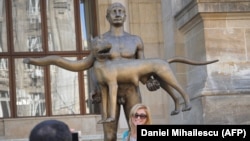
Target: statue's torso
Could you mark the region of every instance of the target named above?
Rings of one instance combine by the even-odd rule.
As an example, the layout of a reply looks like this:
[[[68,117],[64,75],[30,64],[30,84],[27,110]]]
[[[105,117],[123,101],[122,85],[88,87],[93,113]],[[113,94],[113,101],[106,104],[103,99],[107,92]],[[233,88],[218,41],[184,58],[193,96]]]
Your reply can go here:
[[[139,46],[143,46],[141,40],[138,36],[132,35],[128,33],[125,33],[124,36],[120,36],[120,37],[113,36],[109,33],[108,32],[104,34],[103,33],[103,38],[113,45],[110,51],[110,60],[108,61],[114,61],[132,59],[138,59],[137,52],[138,54],[138,48]],[[118,88],[118,97],[122,97],[128,94],[128,93],[139,93],[138,91],[138,87],[131,83],[119,83]],[[96,77],[103,77],[103,73],[111,73],[109,72],[105,72],[98,70]],[[130,94],[130,96],[134,96],[136,97],[139,95],[132,95]],[[99,66],[100,68],[102,67],[100,66]],[[102,79],[107,79],[105,78],[104,78]]]
[[[109,34],[104,34],[104,39],[108,40],[112,45],[112,47],[110,51],[110,58],[111,60],[130,59],[134,59],[136,58],[136,54],[138,50],[138,47],[141,43],[138,37],[134,35],[131,35],[127,33],[125,35],[117,37]]]

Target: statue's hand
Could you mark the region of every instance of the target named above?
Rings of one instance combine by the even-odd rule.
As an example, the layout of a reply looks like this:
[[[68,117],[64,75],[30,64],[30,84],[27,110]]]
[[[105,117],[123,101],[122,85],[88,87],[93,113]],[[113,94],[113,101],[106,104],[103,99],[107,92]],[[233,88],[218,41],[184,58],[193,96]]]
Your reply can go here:
[[[24,58],[23,63],[28,64],[29,64],[30,60],[29,58]]]
[[[92,100],[91,98],[92,102],[93,103],[101,103],[101,95],[100,91],[94,90],[90,92],[92,93],[91,94]]]
[[[160,84],[158,80],[150,78],[146,83],[146,85],[149,91],[155,91],[160,88]]]

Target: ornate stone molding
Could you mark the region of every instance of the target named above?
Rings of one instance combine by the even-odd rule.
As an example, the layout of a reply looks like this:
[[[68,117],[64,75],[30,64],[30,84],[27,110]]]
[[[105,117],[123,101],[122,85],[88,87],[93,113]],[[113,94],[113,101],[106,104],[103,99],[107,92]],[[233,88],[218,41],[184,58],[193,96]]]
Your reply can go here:
[[[197,0],[191,2],[185,7],[175,15],[175,17],[177,24],[178,29],[179,29],[183,30],[184,26],[189,25],[188,27],[192,26],[201,21],[201,17],[211,14],[216,15],[218,15],[213,17],[216,18],[225,18],[232,17],[236,18],[240,15],[241,17],[245,15],[249,18],[250,6],[250,1],[248,0],[244,0],[238,1],[240,0],[230,1],[230,2],[223,0],[225,1],[215,2],[219,0]],[[192,21],[191,24],[190,26],[190,21]],[[187,30],[187,27],[184,28]]]

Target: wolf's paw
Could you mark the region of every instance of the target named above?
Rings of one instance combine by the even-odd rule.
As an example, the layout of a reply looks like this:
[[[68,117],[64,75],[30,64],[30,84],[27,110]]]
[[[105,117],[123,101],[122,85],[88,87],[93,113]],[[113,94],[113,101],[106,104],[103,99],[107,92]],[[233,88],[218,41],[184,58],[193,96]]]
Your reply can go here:
[[[175,110],[171,112],[171,115],[175,115],[179,114],[180,110]]]
[[[183,113],[184,111],[188,111],[192,109],[192,106],[188,104],[189,105],[187,105],[182,109]]]

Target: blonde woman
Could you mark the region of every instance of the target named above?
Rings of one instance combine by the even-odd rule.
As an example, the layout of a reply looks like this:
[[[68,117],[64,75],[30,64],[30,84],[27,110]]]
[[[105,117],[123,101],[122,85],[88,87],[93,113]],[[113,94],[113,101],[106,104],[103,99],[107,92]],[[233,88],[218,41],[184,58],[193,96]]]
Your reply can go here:
[[[137,139],[137,125],[147,125],[152,124],[151,114],[150,111],[149,107],[143,104],[139,103],[139,104],[134,105],[131,110],[129,116],[129,122],[130,130],[125,131],[122,136],[123,141],[136,141]]]

